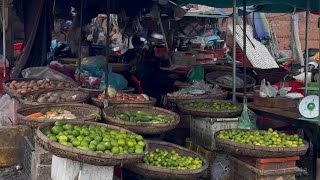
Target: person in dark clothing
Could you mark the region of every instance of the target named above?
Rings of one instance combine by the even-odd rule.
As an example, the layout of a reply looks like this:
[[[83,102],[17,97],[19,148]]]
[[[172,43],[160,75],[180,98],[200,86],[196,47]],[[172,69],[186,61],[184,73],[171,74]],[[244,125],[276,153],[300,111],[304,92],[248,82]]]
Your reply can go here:
[[[154,50],[155,49],[151,48],[150,49],[142,60],[136,67],[136,75],[138,78],[141,84],[144,93],[148,95],[157,99],[157,105],[160,106],[161,104],[162,96],[175,91],[180,87],[185,87],[187,84],[183,82],[175,80],[176,79],[171,78],[169,74],[166,72],[160,69],[160,59],[156,58],[154,54]]]
[[[130,64],[134,64],[136,60],[140,60],[138,59],[142,57],[140,55],[139,57],[139,52],[141,51],[143,46],[143,42],[141,40],[139,36],[134,36],[131,41],[133,48],[134,49],[129,49],[123,54],[121,58],[123,62],[123,63]]]

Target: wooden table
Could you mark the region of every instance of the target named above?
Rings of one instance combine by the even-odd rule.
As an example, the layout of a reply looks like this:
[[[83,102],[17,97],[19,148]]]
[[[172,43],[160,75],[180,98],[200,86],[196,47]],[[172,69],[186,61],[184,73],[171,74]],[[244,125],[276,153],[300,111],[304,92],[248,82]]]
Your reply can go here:
[[[248,105],[249,109],[253,111],[258,115],[266,117],[280,121],[292,124],[291,130],[292,129],[303,129],[306,135],[309,139],[310,141],[313,145],[313,163],[312,161],[313,168],[312,179],[316,180],[317,178],[317,159],[320,153],[318,148],[319,146],[320,134],[319,127],[319,123],[310,121],[302,120],[299,119],[301,116],[297,109],[293,109],[292,111],[288,111],[277,108],[269,108],[258,106],[252,103],[248,103]],[[257,123],[260,129],[263,129],[258,119]]]

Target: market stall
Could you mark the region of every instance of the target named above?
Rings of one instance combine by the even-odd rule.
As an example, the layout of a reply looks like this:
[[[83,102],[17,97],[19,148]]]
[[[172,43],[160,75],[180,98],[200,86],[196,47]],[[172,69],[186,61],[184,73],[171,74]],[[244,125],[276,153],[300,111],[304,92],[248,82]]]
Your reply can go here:
[[[105,55],[83,58],[82,33],[76,60],[78,73],[74,79],[95,82],[92,75],[100,79],[97,87],[92,90],[79,85],[69,78],[47,78],[41,74],[38,78],[13,79],[5,82],[3,86],[6,93],[12,97],[7,99],[10,105],[17,103],[21,106],[17,111],[17,117],[7,119],[4,123],[25,125],[28,130],[32,130],[28,135],[22,134],[29,147],[36,149],[32,152],[25,146],[24,167],[27,171],[28,164],[34,179],[72,180],[77,179],[112,179],[116,176],[125,179],[191,179],[216,177],[226,179],[241,177],[245,179],[258,179],[271,178],[294,179],[299,170],[295,163],[309,151],[313,149],[312,178],[316,180],[319,130],[316,110],[318,102],[316,98],[302,109],[308,109],[313,117],[300,111],[304,118],[296,111],[291,112],[290,108],[297,108],[300,96],[292,99],[286,98],[290,93],[308,95],[300,91],[307,90],[307,82],[305,88],[284,86],[282,81],[277,88],[263,81],[260,87],[256,87],[256,79],[247,74],[246,65],[248,36],[245,17],[243,26],[233,24],[233,52],[232,71],[216,71],[205,74],[203,67],[203,60],[214,61],[221,56],[216,54],[221,49],[217,26],[213,28],[212,34],[198,39],[205,41],[209,36],[214,43],[209,46],[203,46],[190,41],[189,37],[178,37],[182,42],[176,53],[162,61],[161,64],[183,62],[192,69],[187,77],[189,83],[182,83],[175,73],[168,75],[172,67],[163,69],[146,66],[141,70],[148,75],[136,80],[136,91],[124,93],[128,88],[121,74],[133,69],[119,63],[109,66],[113,57],[119,57],[116,51],[109,52],[112,28],[117,29],[118,16],[113,16],[110,12],[118,14],[121,4],[107,2],[106,9],[99,9],[90,19],[100,13],[106,12],[106,38],[103,42],[106,48]],[[148,47],[156,49],[160,47],[165,50],[165,55],[171,54],[160,9],[168,7],[165,2],[145,3],[148,10],[158,24],[161,34],[153,33],[149,44],[140,49],[141,56],[150,57]],[[190,137],[186,141],[186,148],[163,141],[154,141],[155,136],[177,131],[182,121],[188,121],[186,129],[190,129]],[[229,7],[234,6],[234,23],[237,15],[236,7],[242,5],[246,13],[246,5],[258,4],[262,11],[274,6],[264,2],[247,0],[242,4],[232,1],[206,1],[201,4]],[[256,114],[277,119],[295,125],[287,127],[290,132],[265,127],[249,109],[253,110]],[[242,73],[236,72],[236,34],[241,34],[243,50],[243,64]],[[90,5],[89,1],[80,1],[77,7],[80,15],[80,33],[84,22],[88,22],[85,16],[86,6],[97,8],[96,2]],[[292,5],[299,11],[304,11],[304,3],[288,1],[277,2],[291,5],[279,5],[278,12],[290,11]],[[169,89],[178,84],[173,90],[156,92],[146,90],[146,84],[155,91],[165,86]],[[236,93],[241,93],[244,97],[244,103],[236,103]],[[306,6],[313,10],[317,10],[315,1],[310,1]],[[252,92],[253,102],[247,104],[246,99],[248,92]],[[140,15],[144,9],[140,7],[135,11],[127,14]],[[159,103],[159,94],[165,96],[164,104]],[[296,129],[303,129],[303,134],[297,133]],[[42,173],[43,168],[52,173]],[[18,107],[9,107],[10,112]],[[155,72],[162,75],[152,77]],[[241,33],[237,31],[239,27],[243,29]],[[257,129],[254,120],[260,125]],[[155,55],[159,55],[159,51],[154,51]],[[158,78],[155,82],[149,79]],[[186,13],[188,17],[195,15]],[[34,158],[30,167],[31,158]],[[139,21],[129,22],[134,24]],[[166,78],[171,80],[161,81]],[[185,44],[185,40],[191,42]]]

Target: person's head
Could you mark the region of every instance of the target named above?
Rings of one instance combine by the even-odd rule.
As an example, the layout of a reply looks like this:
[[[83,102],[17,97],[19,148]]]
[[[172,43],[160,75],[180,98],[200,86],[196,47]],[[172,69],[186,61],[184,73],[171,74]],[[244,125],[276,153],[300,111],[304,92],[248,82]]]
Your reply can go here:
[[[141,45],[143,45],[141,40],[139,36],[136,36],[132,37],[132,38],[131,42],[133,47],[135,48],[139,48],[143,46]]]

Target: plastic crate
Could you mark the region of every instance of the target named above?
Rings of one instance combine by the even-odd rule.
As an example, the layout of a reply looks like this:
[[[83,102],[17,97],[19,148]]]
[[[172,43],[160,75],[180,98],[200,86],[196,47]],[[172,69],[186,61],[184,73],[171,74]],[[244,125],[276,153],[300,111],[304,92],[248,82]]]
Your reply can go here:
[[[260,170],[276,170],[281,169],[292,168],[296,167],[296,161],[297,161],[301,158],[297,156],[293,156],[295,157],[279,158],[266,158],[262,159],[260,158],[242,157],[237,157],[239,160],[256,168]]]
[[[295,174],[297,173],[298,169],[297,167],[280,169],[272,170],[260,170],[256,168],[255,167],[243,162],[240,160],[234,157],[230,156],[230,170],[231,174],[230,174],[233,179],[242,180],[274,180],[278,179],[291,180],[295,180]]]
[[[32,154],[35,150],[34,144],[32,144],[29,137],[25,136],[24,135],[23,150],[23,176],[24,176],[26,180],[31,179],[31,174]]]
[[[212,150],[217,150],[216,147],[215,139],[214,138],[214,134],[218,131],[224,129],[229,129],[236,128],[238,124],[239,118],[210,118],[196,117],[192,117],[190,123],[190,134],[191,140],[204,147],[207,149]]]

